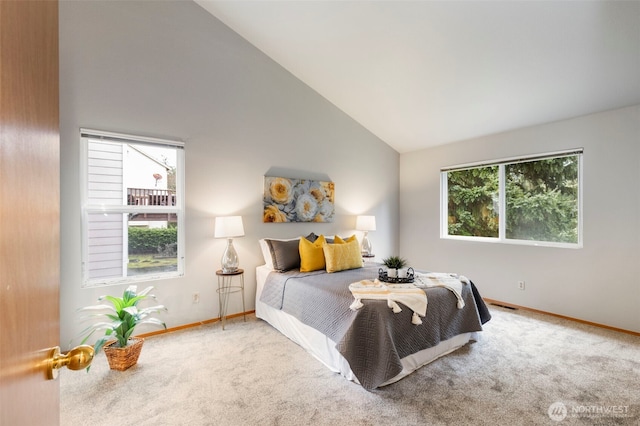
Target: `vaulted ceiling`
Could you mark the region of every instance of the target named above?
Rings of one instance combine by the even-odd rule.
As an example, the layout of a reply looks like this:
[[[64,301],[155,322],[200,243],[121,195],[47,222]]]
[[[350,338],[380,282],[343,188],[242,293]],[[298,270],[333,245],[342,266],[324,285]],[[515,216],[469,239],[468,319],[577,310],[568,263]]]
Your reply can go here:
[[[433,146],[640,103],[640,1],[587,1],[573,0],[551,1],[313,1],[229,1],[195,0],[205,9],[400,153],[408,152]]]

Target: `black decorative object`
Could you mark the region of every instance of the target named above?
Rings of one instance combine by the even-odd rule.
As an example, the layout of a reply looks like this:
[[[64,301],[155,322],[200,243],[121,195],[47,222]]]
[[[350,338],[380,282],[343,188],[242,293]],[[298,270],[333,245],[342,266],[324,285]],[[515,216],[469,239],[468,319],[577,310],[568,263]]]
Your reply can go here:
[[[397,277],[389,277],[387,271],[383,270],[383,268],[379,268],[379,274],[378,278],[381,282],[398,284],[403,283],[414,283],[415,274],[414,270],[411,266],[407,270],[407,275],[405,278]]]

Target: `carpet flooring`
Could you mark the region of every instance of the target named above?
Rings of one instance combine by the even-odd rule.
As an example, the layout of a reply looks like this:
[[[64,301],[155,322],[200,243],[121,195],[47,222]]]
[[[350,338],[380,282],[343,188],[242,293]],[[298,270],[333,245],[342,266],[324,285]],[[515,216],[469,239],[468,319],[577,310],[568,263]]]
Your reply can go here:
[[[147,338],[137,365],[124,372],[110,371],[103,353],[97,356],[89,373],[65,371],[61,374],[61,425],[213,425],[217,426],[254,425],[583,425],[640,425],[640,337],[620,333],[531,312],[490,306],[493,319],[486,324],[479,340],[435,361],[396,383],[370,392],[334,373],[266,323],[250,315],[244,323],[241,317],[229,321],[223,332],[218,323]]]

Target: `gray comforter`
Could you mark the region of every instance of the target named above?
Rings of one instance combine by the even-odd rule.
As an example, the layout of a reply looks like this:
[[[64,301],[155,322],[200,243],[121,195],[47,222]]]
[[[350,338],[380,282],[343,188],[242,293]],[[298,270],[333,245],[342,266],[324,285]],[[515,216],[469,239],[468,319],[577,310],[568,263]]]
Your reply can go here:
[[[378,273],[378,266],[368,266],[358,269],[329,274],[323,271],[302,273],[297,270],[284,273],[270,273],[260,299],[273,308],[280,309],[324,334],[336,343],[336,348],[348,362],[352,371],[365,389],[373,389],[402,372],[401,358],[433,346],[458,334],[482,330],[482,324],[490,319],[489,312],[473,284],[463,286],[462,296],[466,306],[458,310],[456,297],[450,290],[440,287],[426,289],[428,302],[427,313],[422,325],[414,325],[411,321],[412,311],[404,306],[402,312],[395,315],[384,300],[363,300],[364,307],[354,312],[349,307],[354,299],[348,287],[350,283],[365,279],[375,279]]]

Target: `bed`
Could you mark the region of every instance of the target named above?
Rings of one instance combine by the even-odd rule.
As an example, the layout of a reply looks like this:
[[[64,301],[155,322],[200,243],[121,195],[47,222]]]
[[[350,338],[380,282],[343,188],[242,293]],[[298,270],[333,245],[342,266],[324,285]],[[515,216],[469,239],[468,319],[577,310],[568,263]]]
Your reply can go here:
[[[305,272],[298,268],[278,268],[278,262],[269,263],[268,251],[263,250],[267,264],[257,267],[256,316],[264,320],[300,346],[332,370],[370,390],[396,382],[426,364],[463,346],[471,340],[475,340],[484,323],[490,319],[490,314],[472,281],[465,284],[458,296],[445,287],[424,288],[428,301],[426,315],[418,326],[412,322],[413,312],[402,304],[401,312],[395,313],[384,300],[363,300],[361,309],[351,309],[355,298],[349,288],[349,284],[365,280],[373,280],[378,276],[379,264],[363,264],[359,267],[328,273],[326,269]],[[462,309],[458,308],[458,297],[464,301]],[[289,253],[296,243],[289,243]]]

